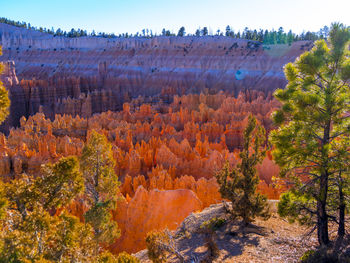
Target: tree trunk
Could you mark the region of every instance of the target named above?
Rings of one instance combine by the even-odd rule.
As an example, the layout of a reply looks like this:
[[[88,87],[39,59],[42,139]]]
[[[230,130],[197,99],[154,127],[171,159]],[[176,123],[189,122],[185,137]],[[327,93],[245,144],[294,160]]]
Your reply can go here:
[[[40,256],[43,252],[43,245],[42,234],[43,236],[42,231],[40,231],[39,234],[40,234],[38,242],[38,253]]]
[[[339,199],[340,203],[339,210],[339,220],[338,235],[338,239],[339,237],[343,238],[345,234],[345,210],[346,208],[344,194],[342,189],[342,185],[340,183],[339,190]]]
[[[98,257],[100,250],[99,242],[96,237],[95,244],[94,252],[96,259]],[[95,231],[95,238],[97,234],[96,231],[95,229]]]
[[[22,217],[22,220],[25,221],[27,216],[27,212],[26,208],[24,204],[18,200],[16,200],[16,202],[17,208],[20,213]]]
[[[327,170],[328,164],[328,151],[327,153],[322,149],[322,161],[320,169],[321,169],[320,174],[320,183],[319,194],[317,202],[317,225],[318,241],[321,246],[326,246],[329,244],[328,225],[328,217],[326,208],[328,191],[328,179],[329,175]],[[324,131],[322,142],[322,148],[329,144],[329,139],[331,127],[331,123],[329,119],[326,124]]]
[[[94,186],[95,194],[94,199],[95,197],[95,206],[98,203],[100,198],[99,197],[99,193],[97,189],[99,185],[100,169],[100,161],[99,156],[100,158],[100,153],[98,150],[96,158],[97,156],[96,171],[94,177],[95,184]]]
[[[323,203],[323,202],[318,201],[317,208],[318,206],[317,213],[317,225],[318,241],[321,246],[326,246],[329,244],[328,227],[328,218],[326,214],[325,207],[325,206]]]
[[[340,176],[339,189],[338,187],[339,201],[339,217],[338,234],[336,242],[334,246],[334,254],[336,255],[340,249],[342,245],[345,234],[345,211],[346,207],[345,202],[344,195],[342,187],[342,183],[341,178]]]
[[[328,174],[325,172],[321,174],[320,183],[320,189],[319,198],[317,201],[317,223],[318,241],[321,246],[326,246],[329,244],[328,225],[328,217],[326,207],[327,202],[328,182]]]

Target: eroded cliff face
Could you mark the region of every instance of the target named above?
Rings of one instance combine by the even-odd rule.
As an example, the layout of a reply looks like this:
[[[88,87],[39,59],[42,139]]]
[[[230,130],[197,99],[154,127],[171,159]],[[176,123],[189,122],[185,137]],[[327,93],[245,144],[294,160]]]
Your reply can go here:
[[[148,191],[141,186],[137,190],[134,197],[129,202],[123,201],[119,201],[119,209],[113,213],[113,217],[118,223],[118,224],[122,230],[121,237],[109,248],[112,252],[116,253],[124,251],[136,252],[141,248],[145,248],[145,238],[148,232],[155,229],[161,229],[168,228],[172,230],[176,229],[180,224],[190,213],[199,211],[203,208],[202,203],[198,198],[195,193],[190,190],[185,189],[181,189],[161,191],[156,189]]]
[[[78,114],[86,118],[94,113],[110,110],[120,110],[123,103],[136,96],[158,96],[166,101],[175,94],[197,93],[206,89],[213,91],[228,90],[236,95],[243,89],[255,89],[267,93],[284,86],[285,82],[282,67],[312,46],[310,42],[297,42],[290,45],[280,45],[265,47],[257,42],[219,36],[197,37],[157,37],[150,39],[144,38],[110,39],[86,37],[78,38],[63,38],[21,28],[0,24],[0,43],[3,47],[3,56],[0,57],[0,61],[14,61],[19,83],[6,83],[11,92],[11,100],[19,105],[12,109],[7,126],[19,124],[19,113],[27,117],[39,111],[43,112],[52,119],[55,114]]]
[[[232,168],[240,161],[239,150],[242,140],[242,133],[251,112],[269,132],[273,126],[269,115],[280,106],[277,101],[266,98],[262,92],[246,91],[239,94],[237,98],[223,92],[213,95],[204,93],[175,96],[171,104],[143,104],[141,97],[123,105],[123,110],[116,112],[110,111],[95,115],[88,119],[69,115],[56,115],[54,120],[47,119],[43,113],[37,113],[27,119],[22,117],[20,121],[21,126],[10,130],[8,137],[0,133],[0,177],[5,178],[13,178],[23,173],[33,177],[41,173],[41,165],[50,162],[54,163],[62,157],[74,155],[79,156],[90,133],[94,130],[106,136],[112,145],[113,155],[116,161],[115,172],[122,183],[120,187],[120,198],[112,217],[119,223],[122,235],[110,248],[115,253],[123,251],[133,252],[145,247],[144,240],[148,231],[167,227],[173,229],[190,213],[221,201],[218,185],[214,176],[228,160]],[[271,153],[267,151],[267,156],[257,168],[261,180],[257,189],[271,199],[278,199],[280,194],[284,189],[281,181],[274,181],[273,177],[279,173],[278,166],[273,162]],[[82,219],[86,209],[84,198],[78,198],[68,209]]]

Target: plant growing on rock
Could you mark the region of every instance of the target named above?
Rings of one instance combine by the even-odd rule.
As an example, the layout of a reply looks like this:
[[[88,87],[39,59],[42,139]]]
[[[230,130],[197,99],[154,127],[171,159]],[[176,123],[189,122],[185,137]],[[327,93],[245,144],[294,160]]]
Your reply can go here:
[[[258,216],[268,220],[269,216],[269,208],[266,197],[261,194],[256,192],[257,187],[259,183],[259,178],[257,174],[256,165],[262,162],[266,152],[265,145],[265,131],[263,127],[258,125],[256,119],[251,114],[248,119],[248,123],[244,131],[243,148],[240,154],[241,162],[237,165],[236,169],[231,169],[228,162],[224,165],[223,169],[216,174],[216,179],[220,186],[220,192],[223,198],[229,199],[232,203],[232,208],[231,212],[234,218],[238,216],[242,218],[244,224],[247,225],[253,221]]]
[[[151,232],[147,234],[146,241],[146,245],[148,252],[148,256],[150,260],[155,263],[161,263],[166,262],[167,254],[167,252],[164,247],[164,243],[166,246],[169,242],[169,237],[162,231],[151,231]]]
[[[184,262],[184,258],[178,250],[174,239],[172,235],[169,230],[159,231],[154,230],[148,233],[146,239],[146,246],[148,250],[148,257],[155,263],[159,263],[166,262],[167,256],[169,253],[174,255],[178,258],[179,262]]]
[[[201,224],[200,228],[203,230],[210,229],[208,230],[214,231],[218,229],[226,223],[226,220],[223,218],[219,218],[215,217],[207,221],[205,221]]]
[[[207,221],[205,221],[201,224],[200,228],[205,235],[205,245],[207,248],[208,253],[207,258],[207,262],[211,262],[219,256],[219,249],[215,240],[216,235],[215,231],[225,224],[226,220],[223,218],[219,218],[215,217]]]

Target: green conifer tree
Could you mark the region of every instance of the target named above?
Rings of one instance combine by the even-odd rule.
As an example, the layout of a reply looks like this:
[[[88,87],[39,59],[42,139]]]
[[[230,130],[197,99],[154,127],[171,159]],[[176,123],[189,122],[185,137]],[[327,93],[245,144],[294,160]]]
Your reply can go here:
[[[6,182],[2,182],[1,202],[4,198],[6,202],[5,211],[6,217],[3,218],[0,236],[1,243],[0,250],[0,262],[37,262],[44,259],[48,262],[58,261],[65,262],[69,259],[89,258],[92,254],[89,248],[92,238],[92,228],[78,221],[79,219],[68,214],[64,209],[83,189],[81,174],[79,171],[79,163],[77,157],[71,156],[72,157],[61,158],[57,163],[45,165],[42,174],[36,177],[28,176],[24,174],[16,178]],[[58,212],[55,208],[61,208]]]
[[[100,252],[103,244],[110,243],[120,236],[120,232],[116,222],[112,220],[111,210],[116,208],[116,203],[120,184],[114,170],[115,165],[115,161],[113,157],[112,147],[105,136],[93,131],[89,137],[87,142],[82,151],[82,155],[80,161],[80,166],[85,182],[85,192],[87,199],[89,209],[84,215],[87,223],[91,224],[94,230],[95,240],[96,246],[95,251],[96,255]]]
[[[177,36],[178,36],[182,37],[185,36],[186,32],[185,31],[185,27],[182,26],[179,30]]]
[[[319,245],[328,245],[330,241],[328,228],[329,220],[339,222],[338,234],[341,239],[344,234],[344,225],[345,199],[350,200],[346,189],[349,185],[349,172],[350,100],[350,92],[349,88],[350,72],[349,46],[350,34],[349,29],[341,24],[333,24],[330,34],[329,43],[324,40],[316,41],[312,50],[304,53],[293,63],[287,64],[284,69],[288,83],[285,89],[278,89],[274,95],[282,104],[281,109],[274,113],[274,121],[281,127],[271,133],[271,141],[274,146],[273,156],[281,168],[281,175],[287,178],[293,187],[290,191],[282,195],[278,208],[279,215],[287,217],[291,220],[298,220],[302,223],[308,223],[317,229]]]
[[[204,27],[201,31],[202,36],[207,36],[208,34],[208,28],[206,27]]]
[[[8,96],[8,92],[1,81],[0,82],[0,124],[4,121],[9,113],[10,101]],[[0,62],[0,74],[2,74],[3,68],[3,66]],[[2,49],[0,45],[0,57],[2,54]]]
[[[220,192],[223,198],[229,199],[232,203],[232,213],[234,217],[238,216],[242,218],[245,225],[250,223],[258,216],[265,219],[269,218],[269,208],[266,197],[256,192],[257,186],[259,183],[259,178],[257,174],[256,165],[262,162],[266,152],[265,147],[265,131],[263,127],[258,125],[256,119],[251,114],[248,119],[248,124],[244,131],[244,139],[243,148],[240,154],[241,162],[238,164],[236,169],[231,169],[228,163],[226,163],[222,170],[216,174],[216,177],[220,187]]]

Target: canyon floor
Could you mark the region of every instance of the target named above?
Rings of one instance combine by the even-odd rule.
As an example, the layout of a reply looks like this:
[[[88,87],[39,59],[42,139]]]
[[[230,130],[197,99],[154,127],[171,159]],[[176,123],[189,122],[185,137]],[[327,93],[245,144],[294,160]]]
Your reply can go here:
[[[186,218],[174,234],[176,245],[179,251],[184,257],[186,262],[235,262],[239,263],[258,262],[270,263],[287,262],[298,262],[303,254],[308,250],[314,248],[317,243],[316,235],[306,235],[309,230],[296,224],[290,224],[286,220],[279,217],[273,208],[272,215],[267,221],[258,219],[251,225],[244,228],[240,227],[239,221],[231,221],[222,203],[211,206],[199,213],[193,213]],[[215,234],[215,238],[219,251],[219,256],[213,261],[206,260],[208,253],[205,243],[205,235],[200,231],[200,227],[203,222],[215,217],[226,219],[226,223],[217,230]],[[147,256],[147,250],[143,250],[135,254],[142,262],[151,262]],[[175,256],[169,256],[166,262],[179,262]]]

